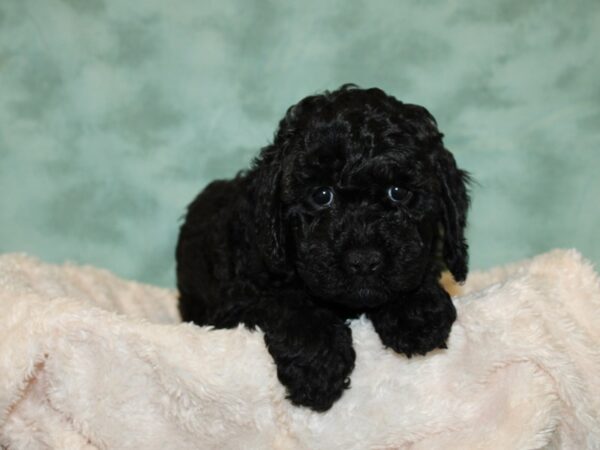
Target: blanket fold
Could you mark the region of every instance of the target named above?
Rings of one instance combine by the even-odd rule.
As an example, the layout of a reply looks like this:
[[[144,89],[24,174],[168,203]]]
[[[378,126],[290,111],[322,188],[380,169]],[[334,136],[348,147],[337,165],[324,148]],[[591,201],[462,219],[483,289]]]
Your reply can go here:
[[[326,414],[292,406],[286,399],[260,332],[243,329],[219,330],[178,323],[175,292],[119,279],[108,272],[90,267],[48,265],[24,255],[0,255],[0,445],[9,449],[241,449],[535,449],[539,448],[600,449],[600,282],[591,265],[574,250],[557,250],[526,261],[471,275],[455,299],[458,315],[447,348],[409,359],[383,347],[368,320],[361,318],[351,323],[357,357],[351,388]]]

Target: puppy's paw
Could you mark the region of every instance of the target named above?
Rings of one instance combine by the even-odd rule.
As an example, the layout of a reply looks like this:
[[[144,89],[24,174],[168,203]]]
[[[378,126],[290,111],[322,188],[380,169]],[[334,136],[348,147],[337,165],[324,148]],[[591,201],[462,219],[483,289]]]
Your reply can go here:
[[[402,353],[410,357],[416,354],[423,355],[437,348],[447,348],[446,343],[451,327],[451,322],[448,321],[435,324],[431,318],[428,322],[415,321],[409,322],[400,320],[396,321],[391,320],[385,323],[380,323],[376,329],[383,344],[397,352]]]
[[[402,353],[409,357],[416,354],[424,355],[428,352],[438,348],[447,348],[446,343],[450,333],[452,325],[456,318],[456,310],[448,294],[441,289],[417,294],[408,299],[403,299],[394,304],[386,305],[381,309],[368,315],[383,344],[399,353]]]
[[[308,323],[303,333],[295,333],[293,329],[283,335],[277,334],[266,334],[265,338],[268,348],[276,363],[278,378],[287,389],[287,396],[295,405],[308,407],[318,412],[327,411],[350,385],[349,376],[354,367],[355,357],[355,352],[352,346],[351,330],[342,323],[323,327]]]

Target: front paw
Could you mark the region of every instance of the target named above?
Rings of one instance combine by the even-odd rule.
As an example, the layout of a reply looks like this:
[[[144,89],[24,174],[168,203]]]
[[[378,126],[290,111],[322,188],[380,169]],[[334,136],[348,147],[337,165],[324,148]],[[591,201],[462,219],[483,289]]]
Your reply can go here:
[[[279,380],[287,389],[287,397],[294,405],[305,406],[320,412],[328,410],[350,384],[349,376],[354,367],[355,353],[352,345],[351,330],[342,323],[322,328],[310,323],[305,323],[304,332],[297,334],[292,328],[288,333],[266,334],[265,341],[271,354],[275,360]]]
[[[383,344],[399,353],[402,353],[409,357],[415,354],[424,355],[428,352],[438,348],[446,348],[446,342],[449,336],[452,325],[456,318],[456,311],[451,299],[445,291],[438,289],[416,294],[407,299],[400,299],[394,304],[386,305],[381,309],[368,315]]]

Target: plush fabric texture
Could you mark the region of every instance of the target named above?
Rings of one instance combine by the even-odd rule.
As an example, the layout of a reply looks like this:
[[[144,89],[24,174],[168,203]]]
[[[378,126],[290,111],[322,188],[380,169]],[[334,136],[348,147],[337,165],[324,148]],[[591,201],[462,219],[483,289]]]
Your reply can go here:
[[[446,349],[409,359],[384,348],[368,321],[362,318],[351,323],[357,358],[351,388],[326,414],[292,406],[286,399],[260,334],[243,329],[214,330],[178,323],[175,292],[118,279],[108,272],[89,267],[52,266],[23,255],[0,256],[0,444],[10,449],[186,449],[191,448],[368,449],[528,449],[539,448],[600,449],[600,328],[600,282],[591,265],[576,252],[558,250],[513,265],[471,275],[454,301],[458,314]]]

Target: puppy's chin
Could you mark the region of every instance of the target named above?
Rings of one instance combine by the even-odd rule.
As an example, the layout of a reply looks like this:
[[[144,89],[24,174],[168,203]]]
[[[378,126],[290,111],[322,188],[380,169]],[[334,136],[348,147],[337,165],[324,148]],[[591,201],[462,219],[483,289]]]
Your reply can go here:
[[[335,302],[352,309],[370,309],[381,305],[389,301],[389,295],[380,289],[369,287],[358,287],[347,292],[333,299]]]
[[[348,281],[344,283],[339,280],[339,282],[329,284],[323,282],[319,283],[312,277],[308,276],[304,279],[308,288],[316,298],[326,304],[342,306],[349,309],[362,310],[373,308],[378,306],[386,302],[390,299],[390,294],[382,289],[379,283],[366,283]]]

